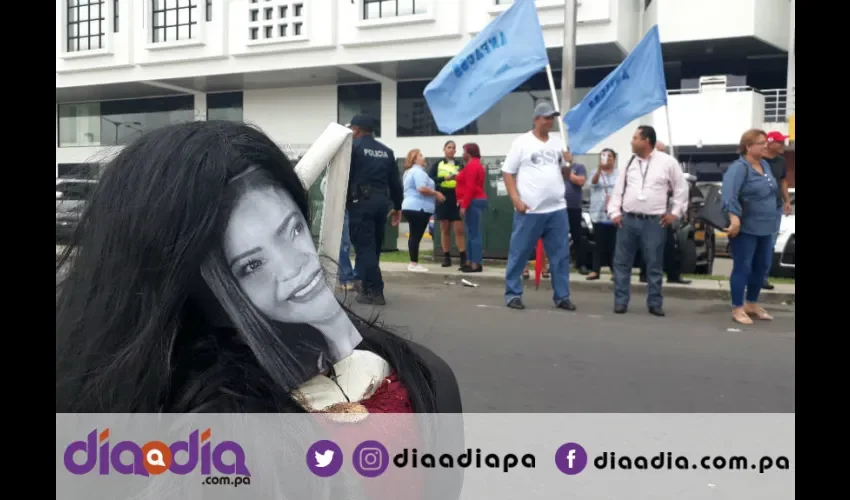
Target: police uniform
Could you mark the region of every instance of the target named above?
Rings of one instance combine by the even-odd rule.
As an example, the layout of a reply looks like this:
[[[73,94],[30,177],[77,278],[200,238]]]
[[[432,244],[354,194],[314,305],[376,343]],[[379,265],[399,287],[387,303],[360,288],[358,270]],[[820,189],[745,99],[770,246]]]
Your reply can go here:
[[[437,205],[435,213],[436,220],[458,221],[462,221],[456,195],[456,185],[457,183],[455,179],[448,180],[449,177],[457,176],[461,168],[460,164],[452,160],[447,160],[444,158],[434,163],[429,173],[429,175],[435,182],[438,191],[445,196],[445,201]]]
[[[389,209],[401,210],[403,193],[399,169],[392,150],[368,134],[357,138],[353,142],[347,201],[350,237],[356,255],[355,272],[362,281],[361,296],[357,298],[359,302],[381,302],[383,297],[384,284],[379,266],[379,258],[384,236]],[[351,126],[356,126],[367,131],[374,130],[372,119],[363,115],[357,115],[351,122]]]

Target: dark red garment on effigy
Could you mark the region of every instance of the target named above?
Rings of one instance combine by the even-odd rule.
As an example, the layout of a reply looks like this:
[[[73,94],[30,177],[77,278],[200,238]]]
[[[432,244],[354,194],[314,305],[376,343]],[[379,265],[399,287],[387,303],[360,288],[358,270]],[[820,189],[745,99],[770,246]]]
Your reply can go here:
[[[342,423],[326,422],[332,439],[338,444],[346,455],[343,467],[360,479],[365,493],[373,500],[418,500],[423,498],[425,486],[423,470],[408,467],[399,469],[392,464],[392,457],[404,449],[420,448],[421,439],[407,390],[394,371],[384,380],[372,396],[359,402],[369,411],[370,416],[357,423]],[[376,478],[360,477],[353,468],[354,450],[360,443],[367,440],[376,440],[388,448],[390,462],[385,472]],[[371,418],[371,414],[394,414],[378,418]]]

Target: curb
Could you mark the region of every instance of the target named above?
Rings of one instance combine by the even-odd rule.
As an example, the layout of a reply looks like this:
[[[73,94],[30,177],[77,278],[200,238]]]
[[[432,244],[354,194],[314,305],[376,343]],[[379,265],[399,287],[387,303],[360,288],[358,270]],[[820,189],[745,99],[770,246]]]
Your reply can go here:
[[[463,277],[478,285],[504,287],[504,277],[482,274],[465,275],[436,272],[424,273],[411,273],[407,271],[387,270],[382,270],[382,274],[385,281],[389,283],[412,284],[439,284],[463,286],[459,282]],[[689,299],[720,300],[728,302],[731,298],[727,282],[704,281],[708,283],[715,283],[718,288],[709,288],[700,286],[698,281],[694,281],[691,285],[664,285],[663,290],[664,297],[671,297]],[[614,287],[612,282],[606,279],[594,281],[586,281],[583,276],[572,275],[570,283],[571,291],[592,291],[613,293]],[[786,305],[795,302],[795,292],[787,292],[763,290],[760,295],[759,303],[779,305]],[[645,293],[647,285],[634,279],[632,283],[632,292]],[[552,290],[548,280],[541,280],[541,290]],[[524,280],[526,288],[533,287],[533,280]]]

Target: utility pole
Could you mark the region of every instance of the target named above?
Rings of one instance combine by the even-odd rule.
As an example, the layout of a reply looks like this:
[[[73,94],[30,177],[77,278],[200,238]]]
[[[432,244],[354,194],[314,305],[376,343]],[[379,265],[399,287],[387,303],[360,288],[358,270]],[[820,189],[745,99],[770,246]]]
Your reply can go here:
[[[577,0],[564,0],[564,15],[562,61],[561,98],[561,105],[560,109],[563,117],[572,107],[572,96],[575,85],[576,55],[576,37],[577,15]]]

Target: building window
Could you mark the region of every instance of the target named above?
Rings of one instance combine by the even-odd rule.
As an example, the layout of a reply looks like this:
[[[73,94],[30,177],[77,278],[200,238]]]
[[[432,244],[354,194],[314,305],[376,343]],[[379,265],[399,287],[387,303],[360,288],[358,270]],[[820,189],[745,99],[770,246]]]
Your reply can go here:
[[[256,0],[251,0],[248,11],[249,21],[249,41],[258,41],[302,39],[306,36],[305,22],[306,18],[306,6],[304,1],[278,0],[265,0],[261,2]]]
[[[212,4],[212,0],[206,0],[206,14],[205,18],[207,22],[211,22],[212,20],[212,9],[213,11]]]
[[[198,6],[199,0],[152,0],[153,4],[152,15],[152,42],[157,43],[190,40],[196,37],[198,33],[199,11]]]
[[[58,105],[59,147],[100,146],[100,102],[90,102],[89,103],[63,104]]]
[[[67,0],[67,43],[66,48],[67,52],[75,52],[100,49],[104,48],[104,39],[106,24],[105,13],[105,2],[101,0]]]
[[[125,145],[145,132],[173,124],[194,121],[194,96],[187,95],[165,97],[68,104],[59,104],[59,147]]]
[[[381,84],[356,84],[354,85],[344,85],[338,86],[338,123],[343,124],[348,124],[357,114],[364,114],[376,119],[376,124],[374,134],[376,137],[380,137],[381,98]]]
[[[426,0],[363,0],[363,20],[373,19],[390,18],[426,13]]]
[[[207,120],[222,120],[235,121],[239,122],[243,121],[243,93],[241,92],[232,92],[208,94],[206,97],[207,103]]]
[[[119,0],[113,0],[113,32],[119,32]]]

